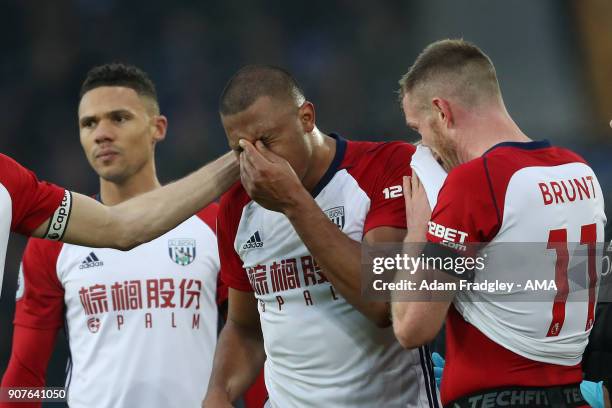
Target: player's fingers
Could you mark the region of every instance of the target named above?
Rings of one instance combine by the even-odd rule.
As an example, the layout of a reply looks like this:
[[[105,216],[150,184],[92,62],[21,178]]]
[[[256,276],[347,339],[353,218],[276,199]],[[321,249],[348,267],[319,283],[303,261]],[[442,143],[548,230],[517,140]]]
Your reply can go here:
[[[240,153],[239,157],[239,161],[240,169],[241,173],[245,171],[246,171],[246,160],[247,155],[245,151],[244,150]]]
[[[419,186],[419,190],[423,193],[421,194],[426,194],[426,191],[424,185],[420,179],[420,178],[417,177],[418,184]]]
[[[241,153],[240,158],[240,175],[241,183],[244,188],[250,196],[253,190],[253,179],[252,174],[253,170],[251,165],[247,162],[245,154]]]
[[[411,177],[411,198],[413,199],[418,196],[419,192],[420,192],[419,187],[419,180],[417,175],[413,172],[412,176]]]
[[[249,174],[253,180],[259,172],[262,167],[267,164],[257,159],[254,155],[260,155],[255,149],[253,145],[247,142],[241,156],[244,156],[244,168]]]
[[[413,179],[414,183],[412,187],[412,192],[413,196],[417,196],[421,197],[427,202],[429,207],[431,208],[431,204],[429,202],[429,197],[428,197],[425,189],[424,186],[416,174],[413,174]]]
[[[408,176],[403,176],[402,182],[403,186],[403,191],[405,203],[406,218],[407,220],[410,218],[411,214],[411,184],[410,177]]]
[[[403,176],[403,181],[402,179],[403,185],[403,190],[405,199],[406,197],[407,202],[411,199],[412,195],[412,184],[411,177],[409,176]]]
[[[270,150],[267,147],[261,140],[257,140],[255,143],[255,147],[256,149],[261,155],[262,156],[269,161],[274,163],[277,162],[280,157]]]
[[[242,178],[242,174],[246,171],[245,168],[244,162],[245,160],[245,156],[244,152],[241,152],[239,155],[239,164],[240,174]]]
[[[415,173],[414,172],[411,178],[411,186],[412,192],[413,194],[419,192],[420,188],[420,181],[417,174]]]
[[[260,167],[266,163],[267,161],[255,147],[252,143],[244,139],[240,139],[239,142],[240,147],[243,149],[243,153],[246,153],[246,159],[252,166],[256,167]]]
[[[245,156],[244,152],[240,152],[239,156],[238,154],[238,158],[240,170],[241,174],[242,173],[244,169],[244,164]]]
[[[241,179],[246,180],[251,180],[254,169],[252,165],[248,160],[247,156],[244,151],[240,154],[240,169]]]

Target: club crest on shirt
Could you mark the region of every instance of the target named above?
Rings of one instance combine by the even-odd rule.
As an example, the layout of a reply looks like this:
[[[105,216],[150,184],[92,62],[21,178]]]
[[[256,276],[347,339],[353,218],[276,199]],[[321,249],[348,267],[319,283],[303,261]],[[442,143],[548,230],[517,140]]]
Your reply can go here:
[[[100,319],[96,317],[92,317],[87,320],[87,324],[88,328],[91,333],[96,333],[99,331],[101,324]]]
[[[195,260],[196,254],[196,243],[195,239],[184,238],[182,239],[172,239],[168,241],[168,246],[170,259],[174,262],[179,265],[184,266],[191,264]]]
[[[339,207],[335,207],[325,210],[324,211],[324,212],[333,223],[335,224],[342,230],[345,224],[345,215],[344,206],[337,206]]]

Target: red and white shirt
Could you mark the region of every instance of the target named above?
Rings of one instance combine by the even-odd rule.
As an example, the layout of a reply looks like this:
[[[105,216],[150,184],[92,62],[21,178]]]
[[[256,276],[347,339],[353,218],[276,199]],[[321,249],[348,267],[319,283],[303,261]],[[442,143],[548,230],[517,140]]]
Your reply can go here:
[[[481,157],[457,167],[450,172],[441,190],[429,224],[428,240],[435,243],[456,244],[483,243],[487,255],[486,268],[475,273],[474,282],[509,282],[531,271],[534,279],[545,279],[556,282],[556,290],[542,290],[529,298],[528,292],[534,290],[525,284],[508,292],[500,291],[465,290],[458,292],[447,320],[447,357],[442,386],[442,401],[446,403],[480,390],[513,385],[530,386],[548,386],[579,383],[582,377],[580,363],[592,327],[601,262],[596,259],[602,255],[596,244],[603,242],[605,221],[603,195],[595,174],[582,158],[568,150],[552,146],[545,141],[524,143],[507,142],[496,145]],[[590,257],[576,268],[587,288],[581,294],[576,291],[562,293],[568,286],[568,264],[572,265],[572,248],[581,247]],[[542,249],[530,250],[528,243],[532,246]]]
[[[2,285],[6,252],[10,232],[14,231],[25,235],[29,235],[46,220],[52,216],[64,198],[65,190],[57,186],[38,180],[33,172],[28,170],[6,155],[0,154],[0,290]]]
[[[404,351],[395,339],[392,328],[379,328],[351,305],[334,289],[284,214],[268,210],[251,200],[240,184],[236,185],[222,197],[218,221],[222,279],[233,289],[251,292],[257,298],[266,355],[265,377],[271,405],[277,407],[327,406],[340,407],[373,406],[390,407],[427,406],[437,399],[427,357],[421,349]],[[336,142],[336,155],[330,167],[311,194],[323,212],[349,237],[360,242],[368,231],[383,226],[406,228],[404,200],[402,193],[402,176],[411,174],[409,163],[415,147],[403,142],[377,143],[348,141],[334,135]]]
[[[16,326],[45,330],[57,329],[66,326],[71,356],[71,365],[67,380],[68,403],[73,408],[108,407],[199,407],[207,386],[217,339],[218,321],[218,302],[226,299],[228,289],[218,286],[219,261],[215,229],[218,204],[213,204],[160,237],[126,252],[105,248],[92,248],[30,238],[23,258],[15,321]],[[18,378],[11,378],[12,383],[19,383]]]

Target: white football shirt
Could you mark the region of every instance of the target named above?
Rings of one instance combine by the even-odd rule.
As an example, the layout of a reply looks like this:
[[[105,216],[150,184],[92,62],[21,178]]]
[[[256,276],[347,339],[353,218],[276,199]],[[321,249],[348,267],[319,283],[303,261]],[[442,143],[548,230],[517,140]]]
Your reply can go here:
[[[268,211],[251,200],[240,185],[236,185],[222,198],[219,216],[219,246],[223,279],[233,289],[252,292],[257,299],[266,354],[265,377],[271,405],[275,407],[409,407],[437,406],[438,402],[429,354],[426,347],[405,351],[394,337],[392,327],[380,329],[344,299],[330,283],[283,213]],[[416,149],[412,145],[400,142],[383,143],[353,142],[334,136],[336,140],[336,155],[331,165],[312,193],[321,210],[349,237],[360,242],[368,231],[383,226],[406,228],[404,201],[402,193],[402,176],[410,174],[410,158]]]
[[[580,156],[566,149],[551,146],[546,140],[525,143],[507,142],[496,145],[483,155],[452,170],[439,193],[429,226],[428,241],[458,247],[472,244],[481,246],[481,255],[487,255],[484,269],[475,271],[474,283],[514,283],[514,288],[507,290],[459,290],[447,319],[447,349],[448,361],[442,386],[442,399],[445,404],[476,391],[503,386],[550,386],[579,383],[582,377],[580,362],[593,323],[601,261],[601,246],[605,221],[603,195],[594,172]],[[555,284],[538,290],[533,287],[534,280]]]
[[[206,390],[217,338],[218,318],[217,299],[226,296],[218,285],[219,260],[215,232],[217,205],[213,204],[167,233],[152,241],[125,252],[113,249],[91,248],[35,239],[29,241],[22,264],[24,291],[17,302],[15,324],[44,329],[62,328],[65,321],[71,356],[71,365],[67,380],[68,402],[72,408],[109,407],[178,407],[199,407]]]

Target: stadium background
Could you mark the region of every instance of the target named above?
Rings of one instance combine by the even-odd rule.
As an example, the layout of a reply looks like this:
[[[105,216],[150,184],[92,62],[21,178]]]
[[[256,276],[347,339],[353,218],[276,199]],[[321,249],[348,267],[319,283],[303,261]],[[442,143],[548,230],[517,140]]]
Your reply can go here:
[[[318,127],[324,131],[335,131],[350,139],[373,140],[417,140],[417,135],[405,127],[395,91],[399,77],[406,71],[420,50],[429,42],[446,37],[461,37],[479,44],[495,63],[508,110],[524,131],[534,139],[545,138],[578,151],[592,164],[610,201],[612,197],[612,130],[607,126],[612,116],[612,4],[609,0],[520,0],[511,2],[482,0],[354,1],[349,0],[300,2],[185,1],[58,0],[54,1],[6,0],[0,1],[0,150],[37,172],[39,176],[80,192],[95,194],[98,180],[87,164],[79,144],[76,112],[79,86],[87,70],[94,65],[114,61],[133,63],[146,70],[157,85],[162,112],[169,117],[168,139],[158,147],[157,161],[160,180],[169,181],[183,175],[228,149],[216,110],[218,96],[228,77],[245,63],[272,63],[291,70],[316,108]],[[9,358],[17,268],[25,239],[13,235],[9,248],[0,308],[0,366],[3,373]],[[62,385],[66,351],[65,341],[61,337],[49,371],[49,385]]]

